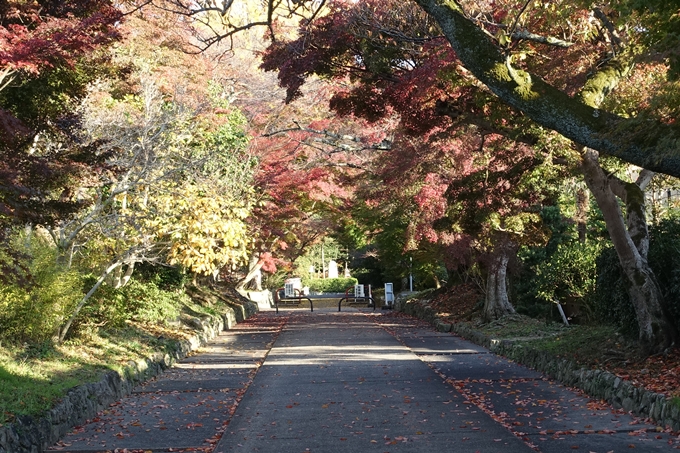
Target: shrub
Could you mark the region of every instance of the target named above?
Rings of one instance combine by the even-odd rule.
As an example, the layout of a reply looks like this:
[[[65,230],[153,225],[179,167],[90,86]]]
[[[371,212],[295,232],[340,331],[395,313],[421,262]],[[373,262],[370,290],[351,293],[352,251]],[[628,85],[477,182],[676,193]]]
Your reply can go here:
[[[14,342],[42,343],[52,338],[63,321],[83,295],[81,291],[82,279],[76,271],[66,269],[58,264],[56,251],[47,240],[38,235],[32,234],[29,242],[24,238],[17,237],[15,242],[25,255],[26,264],[31,276],[29,287],[12,284],[0,286],[0,338]]]
[[[351,277],[349,278],[341,278],[323,279],[317,278],[303,279],[302,283],[303,287],[305,286],[309,287],[310,291],[317,292],[321,292],[344,293],[347,288],[352,287],[359,283],[356,278]]]
[[[562,287],[559,277],[560,271],[581,273],[578,269],[561,269],[565,265],[570,268],[565,256],[571,253],[579,254],[576,249],[580,247],[576,240],[576,234],[573,221],[565,216],[559,206],[544,206],[540,213],[544,227],[550,232],[550,238],[544,246],[522,246],[517,254],[520,261],[520,271],[512,276],[512,300],[518,312],[529,316],[562,321],[552,301],[557,299],[563,302],[569,297],[568,293],[581,292],[576,288],[570,288]],[[572,275],[570,286],[581,286],[576,282],[582,279],[582,275]]]
[[[554,252],[544,264],[537,268],[537,296],[547,302],[559,302],[563,304],[572,305],[572,310],[576,310],[581,317],[589,318],[591,313],[591,302],[596,290],[596,261],[601,246],[595,242],[582,243],[577,241],[558,244]]]
[[[263,288],[267,288],[273,291],[284,286],[286,278],[289,276],[289,270],[280,268],[274,273],[269,273],[267,272],[263,273],[263,277],[262,284]]]
[[[182,293],[166,291],[158,288],[155,283],[142,283],[132,279],[125,287],[121,288],[121,292],[123,293],[130,311],[130,317],[137,321],[155,323],[162,323],[166,320],[171,319],[176,319],[180,313],[182,302],[187,296]]]
[[[517,275],[511,275],[511,284],[509,288],[511,292],[511,299],[518,313],[537,318],[548,318],[551,307],[543,300],[537,296],[537,268],[543,265],[546,260],[546,251],[544,247],[521,247],[518,253],[520,265],[520,269]],[[474,281],[483,287],[484,283],[478,276]],[[461,283],[467,280],[461,279]]]
[[[677,329],[680,331],[680,218],[674,217],[662,221],[650,228],[650,248],[648,257],[650,265],[654,271],[663,294],[666,307],[673,319]]]
[[[84,306],[74,321],[70,331],[69,336],[76,336],[91,327],[107,327],[116,328],[123,327],[129,318],[125,298],[121,291],[114,288],[104,282],[97,290]],[[84,292],[90,291],[99,277],[95,275],[88,275],[85,280],[84,285]]]
[[[167,320],[176,319],[179,315],[183,303],[187,301],[187,297],[184,293],[175,291],[168,291],[161,289],[153,282],[141,282],[133,277],[124,287],[116,289],[103,284],[82,309],[72,328],[75,333],[93,327],[99,327],[118,328],[124,326],[128,320],[160,324]]]
[[[664,297],[665,307],[673,319],[676,328],[680,328],[680,219],[673,217],[662,221],[650,227],[650,247],[648,257],[649,264],[654,272]],[[596,311],[601,322],[613,323],[623,334],[633,337],[638,337],[638,326],[635,311],[627,292],[628,282],[620,265],[618,257],[614,249],[610,247],[602,251],[597,262],[597,270],[598,274],[596,300]]]
[[[558,243],[549,255],[544,248],[528,248],[521,251],[520,256],[525,267],[516,279],[514,291],[517,295],[517,306],[518,312],[532,316],[544,316],[558,320],[562,320],[553,304],[556,301],[566,306],[567,311],[585,321],[592,321],[592,303],[596,287],[596,259],[601,248],[600,244],[596,242],[583,243],[573,240]]]
[[[638,329],[637,320],[634,308],[630,300],[626,289],[628,285],[627,280],[623,273],[616,251],[611,246],[602,250],[597,259],[597,277],[594,310],[596,318],[600,323],[612,325],[618,328],[622,334],[634,338],[638,336]]]
[[[134,274],[135,280],[154,283],[159,288],[163,290],[170,291],[182,289],[188,280],[187,273],[180,266],[164,266],[145,262],[135,266]]]

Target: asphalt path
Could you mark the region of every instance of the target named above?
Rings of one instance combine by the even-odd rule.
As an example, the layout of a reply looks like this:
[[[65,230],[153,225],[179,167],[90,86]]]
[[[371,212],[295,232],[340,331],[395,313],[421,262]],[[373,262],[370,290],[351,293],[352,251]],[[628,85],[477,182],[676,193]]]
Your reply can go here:
[[[430,452],[435,451],[478,452],[618,452],[677,451],[680,445],[678,437],[552,381],[534,371],[518,365],[450,333],[439,333],[422,321],[388,311],[345,307],[341,313],[336,308],[280,309],[280,313],[262,312],[218,337],[197,354],[189,357],[158,377],[138,387],[135,392],[63,438],[50,452],[138,451],[142,452],[201,451],[218,453],[235,452]]]

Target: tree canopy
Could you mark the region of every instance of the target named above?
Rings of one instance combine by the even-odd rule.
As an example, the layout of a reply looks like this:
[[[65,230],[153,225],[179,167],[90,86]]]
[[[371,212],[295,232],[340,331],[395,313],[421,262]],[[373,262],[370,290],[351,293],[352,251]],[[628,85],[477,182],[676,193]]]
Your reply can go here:
[[[662,308],[661,293],[646,262],[647,227],[638,201],[642,195],[631,196],[634,186],[643,191],[648,179],[642,176],[625,193],[622,181],[608,176],[600,164],[599,155],[611,155],[650,171],[678,174],[675,79],[673,46],[645,31],[654,21],[652,10],[632,5],[597,7],[567,3],[517,2],[376,2],[358,2],[328,2],[327,14],[302,22],[293,39],[274,39],[263,58],[264,69],[277,71],[281,85],[287,88],[289,102],[301,96],[304,83],[314,75],[336,81],[337,88],[330,106],[341,115],[356,115],[373,122],[398,117],[397,136],[411,137],[408,142],[394,141],[393,161],[404,163],[395,173],[403,180],[412,181],[414,172],[421,172],[420,193],[413,198],[418,208],[409,212],[415,225],[409,234],[414,238],[440,238],[486,228],[486,238],[496,255],[491,259],[486,293],[506,299],[505,272],[511,250],[518,237],[527,234],[545,196],[532,173],[543,160],[582,170],[601,210],[630,284],[630,293],[639,315],[641,340],[655,349],[673,343],[675,335]],[[482,140],[466,153],[462,138],[477,134]],[[626,203],[626,223],[615,197]],[[442,202],[444,192],[450,196],[451,207]],[[441,231],[423,225],[428,223],[437,224]],[[519,198],[519,188],[531,188]]]
[[[461,65],[504,102],[526,115],[542,126],[556,131],[573,141],[648,169],[680,177],[680,162],[677,155],[679,134],[677,121],[678,25],[677,2],[657,2],[617,1],[593,8],[587,2],[495,2],[420,0],[402,3],[389,14],[392,18],[388,26],[370,32],[395,37],[402,36],[403,30],[409,28],[417,45],[432,36],[444,36]],[[327,18],[333,16],[335,21],[348,21],[348,14],[342,20],[337,10],[382,9],[370,2],[269,2],[261,21],[251,21],[249,25],[266,24],[276,45],[286,45],[283,32],[277,35],[277,15],[301,18],[301,23],[308,31],[315,27],[331,27]],[[626,111],[594,103],[615,88],[624,72],[629,71],[631,60],[661,68],[656,82],[666,87],[650,94],[637,93],[637,107]],[[355,49],[357,60],[351,61],[331,51],[324,56],[325,65],[304,67],[304,59],[297,58],[298,76],[291,71],[282,80],[292,95],[309,74],[354,66],[354,74],[360,76],[361,68],[400,61],[407,67],[410,59],[391,59],[383,54],[382,61],[357,57],[370,55],[371,36],[366,36],[364,49]],[[195,17],[199,15],[220,25],[207,45],[226,38],[245,26],[230,20],[237,4],[207,2],[205,7],[189,7],[181,2],[172,2],[177,9]],[[304,45],[319,52],[332,47],[310,40]],[[418,5],[430,18],[409,12],[410,5]],[[333,39],[342,45],[342,34],[335,33]],[[370,25],[357,19],[350,26]]]
[[[194,273],[243,276],[291,262],[328,235],[363,249],[364,256],[394,260],[383,272],[401,278],[412,261],[424,278],[438,283],[443,272],[474,268],[485,277],[489,318],[512,312],[505,288],[514,261],[529,248],[547,248],[555,224],[569,219],[548,216],[565,208],[563,188],[579,185],[579,208],[572,221],[584,225],[589,217],[582,179],[592,191],[631,287],[642,339],[655,347],[670,344],[675,335],[663,312],[664,301],[647,258],[650,240],[644,202],[655,171],[680,176],[678,149],[679,69],[678,2],[613,1],[594,5],[584,1],[478,0],[384,0],[266,1],[260,9],[247,2],[157,0],[114,3],[92,0],[76,2],[7,2],[0,11],[0,124],[0,217],[3,235],[14,225],[39,226],[52,233],[60,264],[86,267],[103,281],[125,283],[136,263],[145,261],[183,267]]]

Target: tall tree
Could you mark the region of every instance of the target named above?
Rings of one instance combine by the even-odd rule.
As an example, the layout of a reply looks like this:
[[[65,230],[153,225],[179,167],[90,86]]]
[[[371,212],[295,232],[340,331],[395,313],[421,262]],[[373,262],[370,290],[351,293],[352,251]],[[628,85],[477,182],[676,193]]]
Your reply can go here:
[[[240,108],[248,118],[252,139],[250,148],[259,160],[255,181],[256,191],[260,199],[248,221],[255,235],[255,243],[249,269],[239,286],[244,287],[252,282],[257,287],[257,277],[262,269],[272,273],[278,267],[288,266],[310,246],[316,243],[336,227],[353,193],[353,176],[366,170],[368,151],[384,138],[384,133],[358,119],[340,118],[329,110],[328,103],[332,90],[328,83],[316,81],[305,86],[307,95],[291,103],[284,104],[285,90],[276,89],[276,76],[259,69],[259,60],[252,58],[251,47],[264,49],[267,42],[253,43],[249,36],[248,40],[235,39],[234,45],[240,50],[229,60],[236,69],[232,77],[234,104]]]
[[[270,271],[274,270],[275,261],[291,263],[310,246],[316,243],[335,228],[334,221],[341,213],[352,193],[347,184],[345,170],[356,166],[356,159],[346,159],[347,149],[341,147],[343,139],[361,148],[360,139],[340,134],[326,121],[317,121],[304,128],[298,123],[272,121],[273,117],[268,117],[267,128],[263,131],[253,124],[255,130],[262,131],[253,141],[253,149],[259,157],[260,163],[255,179],[257,192],[261,195],[261,203],[255,207],[251,223],[257,233],[257,246],[254,253],[259,259],[253,258],[251,269],[266,267]],[[298,106],[287,111],[302,121],[309,121],[305,109]]]
[[[655,117],[643,110],[636,116],[619,108],[622,116],[603,110],[603,101],[632,70],[633,55],[629,53],[613,23],[602,9],[594,9],[591,16],[587,16],[588,10],[564,4],[557,8],[533,9],[529,4],[499,7],[466,3],[467,10],[459,3],[419,2],[436,19],[454,51],[454,60],[461,63],[480,81],[502,100],[540,124],[546,126],[579,143],[651,168],[658,168],[659,162],[673,162],[675,120],[664,113]],[[344,105],[354,112],[363,107],[370,114],[385,114],[391,106],[398,110],[398,104],[386,100],[395,80],[407,72],[421,73],[424,66],[415,56],[385,51],[389,44],[376,45],[380,35],[388,43],[407,32],[399,22],[404,12],[376,13],[360,5],[355,5],[344,10],[341,3],[336,9],[314,23],[304,25],[301,31],[304,40],[274,43],[265,63],[281,67],[280,80],[288,89],[290,98],[299,95],[299,88],[310,73],[335,76],[344,71],[370,88],[336,97],[336,107],[341,112]],[[668,318],[664,313],[660,292],[646,261],[646,248],[637,246],[631,236],[645,236],[644,217],[635,213],[635,207],[628,202],[629,230],[619,211],[607,216],[607,224],[624,267],[629,269],[630,294],[638,312],[641,344],[650,351],[665,347],[673,342],[676,335]],[[608,183],[592,152],[585,151],[582,160],[587,180],[603,210],[616,206],[610,187],[599,188]],[[440,103],[430,111],[450,109],[449,117],[476,106],[465,104],[457,85],[449,85],[438,97]],[[562,17],[571,17],[571,31],[580,31],[589,38],[569,41],[552,37],[551,24]],[[412,100],[423,87],[423,77],[407,91]],[[653,162],[644,147],[651,143],[659,147]],[[567,62],[578,69],[565,78],[561,66]],[[541,53],[551,57],[547,65],[542,57],[537,58],[537,45],[545,46]],[[373,18],[373,33],[353,33],[352,29],[370,30],[372,23],[365,17]],[[641,41],[632,31],[625,38],[632,43]],[[665,95],[652,97],[656,103],[674,98]],[[422,20],[411,29],[426,30],[426,21]],[[287,61],[279,59],[293,49],[295,56]],[[666,64],[656,61],[655,67],[669,72]],[[411,38],[411,49],[419,49],[417,39]],[[352,36],[362,36],[359,40],[351,40]],[[422,122],[422,116],[410,117]],[[540,71],[540,78],[530,71]],[[415,34],[419,39],[428,34]],[[616,106],[608,106],[614,113]]]
[[[405,248],[414,250],[428,243],[438,243],[445,247],[457,241],[471,243],[465,235],[475,238],[480,257],[485,256],[488,270],[486,315],[490,319],[514,312],[507,295],[506,280],[507,265],[519,242],[526,241],[527,233],[538,218],[530,206],[541,202],[540,187],[520,183],[525,174],[548,159],[548,147],[542,142],[543,152],[538,153],[532,148],[543,134],[539,129],[528,124],[518,115],[497,102],[458,66],[456,58],[436,35],[436,26],[414,6],[397,2],[376,4],[366,3],[342,6],[310,25],[302,27],[301,37],[294,41],[273,43],[264,59],[264,68],[278,70],[281,83],[288,88],[288,99],[297,99],[306,77],[313,73],[341,80],[348,75],[356,82],[338,90],[330,103],[338,113],[361,116],[371,121],[399,119],[396,139],[381,160],[377,194],[383,192],[377,203],[388,207],[387,198],[396,198],[410,217]],[[517,127],[510,127],[510,121],[517,121]],[[411,18],[407,26],[404,17]]]
[[[326,76],[349,75],[351,81],[372,79],[363,90],[349,90],[335,99],[337,111],[362,111],[365,116],[385,117],[395,105],[384,102],[393,78],[405,73],[418,73],[418,52],[437,45],[438,36],[445,36],[456,64],[465,68],[465,76],[489,90],[502,101],[543,127],[556,131],[582,147],[619,158],[649,170],[680,176],[677,88],[678,36],[674,32],[679,22],[677,1],[646,4],[635,1],[608,2],[592,9],[589,4],[561,1],[556,3],[514,1],[500,2],[418,0],[413,3],[421,7],[432,19],[424,19],[405,3],[394,4],[389,8],[369,2],[268,2],[267,25],[273,38],[272,53],[264,64],[282,68],[281,81],[288,89],[290,100],[299,95],[301,86],[312,73]],[[638,96],[637,108],[622,109],[608,99],[621,80],[634,74],[632,62],[651,63],[663,76],[657,80],[662,88]],[[641,343],[650,350],[658,350],[673,342],[675,335],[661,311],[639,298]],[[300,13],[310,13],[301,23],[302,38],[291,43],[281,39],[274,20],[277,7]],[[641,279],[632,278],[634,274],[645,275],[645,259],[637,257],[629,232],[616,227],[612,217],[611,234],[624,234],[614,240],[629,245],[618,253],[621,260],[629,254],[637,264],[628,276],[634,288]],[[450,93],[431,99],[441,101],[431,109],[444,108],[449,116],[458,114],[455,107],[461,99],[455,87]],[[394,55],[378,41],[403,40],[406,28],[410,46],[404,46]],[[414,82],[401,93],[403,98],[417,94],[420,84]],[[440,56],[428,60],[434,64],[452,60],[440,46]],[[218,11],[210,4],[203,11],[226,15],[233,2]],[[312,5],[324,7],[323,15],[303,8]],[[236,30],[233,23],[227,23],[226,37]],[[584,168],[595,160],[584,154]],[[287,61],[276,56],[295,55]],[[200,7],[191,14],[201,14]],[[413,124],[423,118],[415,116]]]
[[[231,105],[228,91],[220,80],[213,79],[212,63],[202,56],[189,55],[182,50],[189,33],[176,16],[133,11],[121,27],[127,38],[110,51],[110,60],[126,70],[120,78],[117,74],[104,75],[95,83],[88,84],[85,99],[73,110],[77,118],[73,127],[74,139],[91,149],[104,163],[101,171],[91,172],[68,196],[83,206],[77,212],[44,225],[51,231],[64,265],[69,265],[73,256],[80,260],[77,264],[99,276],[97,282],[83,298],[61,329],[60,338],[64,338],[79,311],[104,281],[116,287],[126,284],[139,261],[180,265],[194,272],[213,275],[223,268],[242,265],[252,238],[245,220],[252,209],[252,177],[257,162],[246,150],[249,138],[245,132],[245,118]]]
[[[653,118],[643,112],[637,115],[626,117],[603,110],[597,101],[614,89],[620,78],[619,70],[627,71],[625,62],[606,66],[590,79],[597,82],[583,87],[578,97],[570,96],[569,92],[547,82],[550,73],[532,74],[531,69],[540,69],[539,65],[520,62],[517,57],[530,40],[521,32],[529,27],[521,20],[522,8],[510,10],[493,7],[485,11],[480,8],[480,13],[496,14],[505,13],[506,20],[502,22],[491,21],[491,27],[486,28],[481,20],[457,2],[442,2],[435,0],[416,0],[437,22],[463,65],[501,99],[526,114],[539,124],[556,131],[577,143],[648,169],[680,177],[680,160],[677,156],[677,139],[680,133],[677,123]],[[635,15],[624,17],[628,38],[635,39],[644,34],[643,26]],[[567,17],[572,15],[582,22],[591,15],[587,9],[575,8],[560,3],[558,11]],[[592,60],[597,61],[604,57],[600,46],[590,46],[588,50]],[[544,39],[554,39],[556,27],[567,23],[560,21],[549,24]],[[677,15],[662,19],[657,16],[656,25],[667,25],[678,22]],[[642,6],[638,11],[644,17],[648,17],[653,11]],[[614,5],[608,5],[613,15],[617,13]],[[612,36],[625,31],[616,29]],[[569,76],[577,76],[581,70]],[[632,56],[622,55],[624,59]]]
[[[657,118],[651,111],[642,111],[626,116],[617,115],[601,107],[592,107],[572,94],[597,62],[612,55],[609,38],[591,40],[609,29],[638,42],[636,60],[663,59],[671,77],[677,76],[678,60],[678,1],[644,3],[634,0],[607,3],[591,10],[588,2],[536,2],[514,1],[502,2],[414,0],[435,21],[462,65],[504,102],[523,112],[539,124],[583,145],[639,166],[670,175],[680,176],[680,159],[677,155],[677,142],[680,132],[676,121]],[[269,28],[273,37],[277,39],[275,23],[277,16],[301,17],[302,23],[308,26],[339,9],[364,3],[343,1],[267,1],[258,19],[232,21],[232,12],[243,7],[243,2],[206,2],[196,5],[177,0],[170,0],[176,12],[200,18],[207,23],[201,30],[215,32],[206,36],[203,42],[208,45],[226,40],[241,30],[261,26]],[[672,96],[658,98],[665,108],[677,113],[677,104],[672,102]],[[567,50],[568,58],[557,58],[543,45]],[[326,60],[329,66],[341,67],[344,62],[336,59],[337,54],[329,53]],[[617,18],[603,26],[592,18],[601,14]],[[610,92],[609,78],[603,76],[599,87]],[[568,75],[558,63],[574,62]],[[413,18],[407,15],[395,14],[405,24]],[[597,90],[584,95],[599,96],[603,90]],[[562,72],[563,77],[554,78],[557,72]],[[297,84],[305,78],[300,75]]]
[[[90,149],[74,140],[73,131],[74,122],[69,110],[84,92],[87,81],[95,77],[97,71],[85,61],[94,62],[97,58],[97,50],[121,38],[115,24],[122,19],[120,11],[108,0],[79,0],[71,2],[41,1],[4,1],[0,6],[0,240],[4,248],[8,244],[4,235],[10,225],[30,223],[49,223],[68,215],[81,207],[80,203],[72,201],[68,195],[93,168],[101,166],[103,160]],[[2,280],[16,274],[15,260],[3,264]],[[104,61],[98,60],[100,67],[105,68]]]

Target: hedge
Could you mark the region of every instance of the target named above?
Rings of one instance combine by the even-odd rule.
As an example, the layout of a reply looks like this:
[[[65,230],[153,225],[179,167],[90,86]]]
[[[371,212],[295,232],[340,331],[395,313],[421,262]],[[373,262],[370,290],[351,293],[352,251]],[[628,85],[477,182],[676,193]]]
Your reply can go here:
[[[303,279],[302,282],[303,287],[309,287],[311,292],[321,292],[340,293],[344,293],[346,289],[358,284],[358,279],[351,277],[349,278],[333,278],[325,279],[317,278]]]

